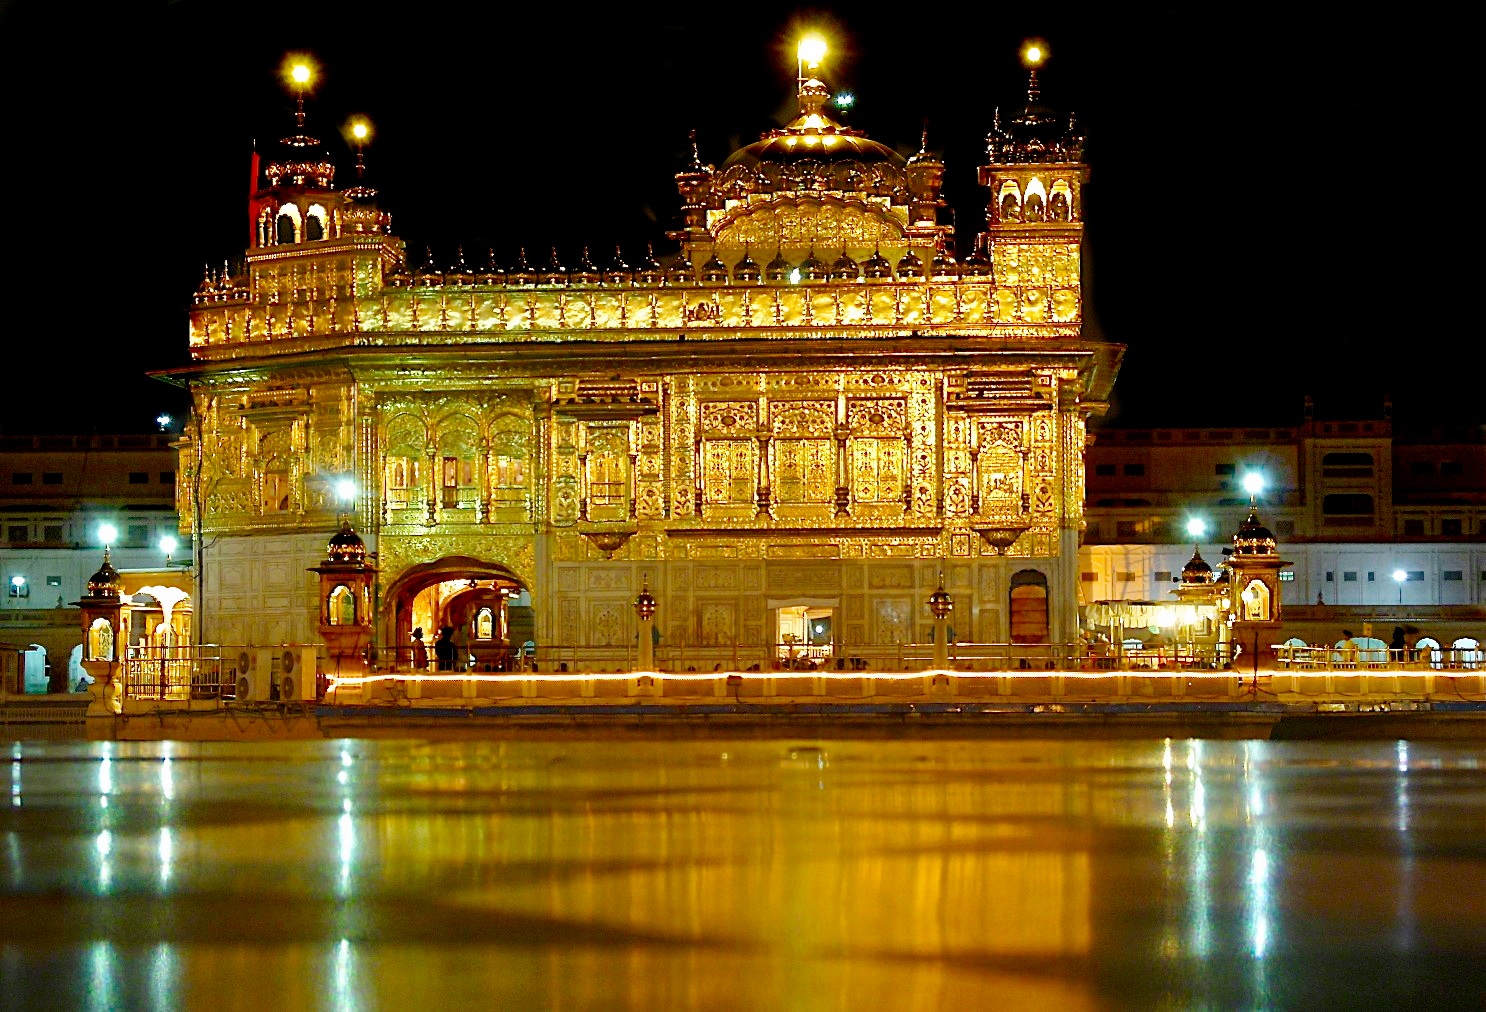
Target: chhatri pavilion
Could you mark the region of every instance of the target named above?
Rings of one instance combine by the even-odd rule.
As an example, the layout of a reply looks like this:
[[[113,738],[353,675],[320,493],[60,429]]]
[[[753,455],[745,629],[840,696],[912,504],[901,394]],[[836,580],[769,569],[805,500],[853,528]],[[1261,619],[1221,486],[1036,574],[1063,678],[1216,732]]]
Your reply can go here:
[[[308,69],[295,73],[301,96],[294,132],[254,163],[250,242],[240,271],[208,274],[190,310],[190,365],[169,375],[189,388],[193,414],[181,444],[180,517],[196,539],[198,636],[205,642],[251,645],[317,642],[322,613],[316,574],[330,534],[348,520],[376,566],[369,599],[375,646],[407,652],[413,629],[457,628],[497,667],[525,643],[575,660],[633,647],[638,629],[632,604],[643,586],[653,595],[658,649],[729,649],[755,659],[800,654],[837,667],[856,654],[931,639],[930,595],[940,586],[953,596],[956,639],[985,643],[1053,643],[1075,639],[1087,418],[1103,410],[1124,348],[1084,335],[1081,278],[1085,160],[1073,119],[1040,104],[1037,46],[1024,50],[1030,85],[1016,112],[960,126],[988,132],[982,187],[984,230],[956,235],[940,193],[945,165],[925,146],[908,158],[838,121],[819,47],[802,46],[797,116],[714,166],[695,158],[676,172],[681,227],[664,235],[675,255],[600,259],[577,249],[502,265],[482,252],[441,265],[407,251],[376,191],[361,178],[345,189],[303,110]]]

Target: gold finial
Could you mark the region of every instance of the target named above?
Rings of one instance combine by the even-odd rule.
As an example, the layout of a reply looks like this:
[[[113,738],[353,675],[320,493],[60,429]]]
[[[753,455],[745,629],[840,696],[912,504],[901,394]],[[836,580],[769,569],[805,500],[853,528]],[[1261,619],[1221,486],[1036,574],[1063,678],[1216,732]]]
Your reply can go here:
[[[296,93],[296,127],[302,131],[305,117],[304,108],[304,93],[313,87],[318,68],[313,59],[306,54],[291,54],[286,57],[283,67],[283,72],[289,87]]]
[[[1028,97],[1028,103],[1035,103],[1041,94],[1037,75],[1038,69],[1047,59],[1049,55],[1049,48],[1044,40],[1033,38],[1024,42],[1021,52],[1021,58],[1023,65],[1029,70]]]

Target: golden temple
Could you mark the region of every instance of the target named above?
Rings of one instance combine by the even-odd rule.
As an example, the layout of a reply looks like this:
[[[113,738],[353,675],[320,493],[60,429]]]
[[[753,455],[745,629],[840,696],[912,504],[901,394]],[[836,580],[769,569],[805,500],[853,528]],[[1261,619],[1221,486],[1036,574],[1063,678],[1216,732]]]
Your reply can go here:
[[[336,189],[334,161],[305,129],[302,88],[296,132],[255,166],[244,267],[206,277],[190,311],[190,366],[169,374],[189,387],[194,412],[180,445],[179,516],[196,539],[198,636],[216,644],[314,642],[320,608],[311,568],[324,557],[326,536],[348,515],[375,559],[375,644],[408,661],[413,629],[464,628],[488,668],[510,665],[523,643],[592,666],[635,645],[634,595],[646,584],[655,597],[658,650],[731,650],[730,668],[752,657],[839,666],[879,648],[931,639],[930,594],[940,583],[955,595],[959,642],[1030,643],[1075,639],[1087,418],[1103,410],[1124,348],[1084,335],[1080,273],[1086,164],[1073,120],[1041,105],[1034,49],[1025,106],[993,123],[978,178],[986,193],[985,230],[964,242],[944,220],[943,163],[924,146],[909,158],[837,121],[818,52],[801,51],[797,117],[713,167],[696,156],[675,175],[681,211],[674,258],[595,264],[587,249],[567,268],[556,253],[503,271],[491,254],[436,267],[431,255],[410,258],[370,185]]]

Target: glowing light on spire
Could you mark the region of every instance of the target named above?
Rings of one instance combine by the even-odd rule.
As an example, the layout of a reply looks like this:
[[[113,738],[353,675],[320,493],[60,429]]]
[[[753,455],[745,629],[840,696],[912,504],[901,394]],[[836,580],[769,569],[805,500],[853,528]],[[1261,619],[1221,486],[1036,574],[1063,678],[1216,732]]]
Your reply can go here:
[[[1199,539],[1205,535],[1207,527],[1205,520],[1195,517],[1188,520],[1186,527],[1188,533],[1191,537]]]
[[[819,66],[827,51],[827,44],[823,37],[812,32],[801,38],[797,47],[798,60],[803,67],[812,70]]]
[[[1263,492],[1265,485],[1265,481],[1263,475],[1258,472],[1247,472],[1243,479],[1243,487],[1246,492],[1252,496],[1256,496]]]
[[[1021,53],[1021,58],[1024,66],[1030,69],[1034,69],[1042,65],[1046,60],[1049,54],[1047,44],[1039,39],[1031,39],[1024,43]]]

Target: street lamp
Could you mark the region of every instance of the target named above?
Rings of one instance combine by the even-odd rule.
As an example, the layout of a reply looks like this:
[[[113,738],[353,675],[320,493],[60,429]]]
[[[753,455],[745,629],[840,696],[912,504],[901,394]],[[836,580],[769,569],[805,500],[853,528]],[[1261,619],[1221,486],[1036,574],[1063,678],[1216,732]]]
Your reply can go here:
[[[173,420],[169,414],[161,413],[155,420],[161,432],[167,432]]]
[[[1407,574],[1405,570],[1401,569],[1397,569],[1392,572],[1392,577],[1398,586],[1399,596],[1399,604],[1402,605],[1403,601],[1403,588],[1407,578]]]
[[[1257,499],[1257,496],[1263,492],[1265,485],[1265,480],[1262,474],[1255,471],[1245,473],[1242,484],[1244,489],[1251,497],[1251,502]]]
[[[172,565],[172,555],[178,546],[178,542],[177,538],[168,534],[164,534],[159,540],[159,548],[165,553],[167,569]]]
[[[118,529],[114,524],[105,522],[100,524],[97,529],[98,541],[108,550],[117,541],[118,535]]]
[[[18,599],[27,596],[25,589],[27,582],[26,576],[20,575],[14,575],[10,581],[12,589],[11,596]]]

